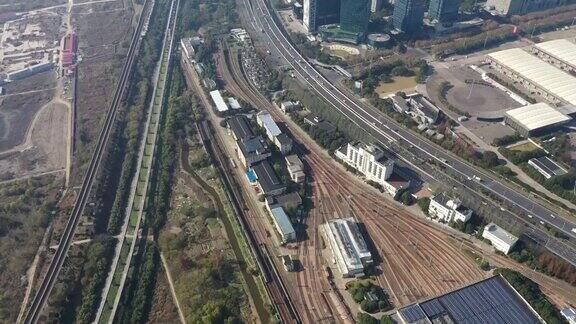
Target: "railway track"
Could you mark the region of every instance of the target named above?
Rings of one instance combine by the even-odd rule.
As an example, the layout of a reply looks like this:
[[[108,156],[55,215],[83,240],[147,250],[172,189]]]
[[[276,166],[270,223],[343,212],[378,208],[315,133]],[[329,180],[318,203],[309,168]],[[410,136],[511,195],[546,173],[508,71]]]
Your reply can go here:
[[[239,189],[241,185],[237,183],[235,178],[231,176],[234,172],[229,169],[228,161],[221,158],[227,155],[220,146],[222,139],[218,138],[218,133],[213,130],[209,123],[205,122],[198,126],[198,127],[203,142],[209,154],[214,157],[215,165],[222,178],[229,198],[244,232],[247,235],[250,247],[257,260],[258,264],[265,278],[265,287],[282,322],[287,323],[302,323],[299,313],[294,306],[286,287],[279,276],[273,261],[267,252],[258,242],[262,242],[264,230],[257,227],[252,227],[250,220],[254,218],[250,211],[260,207],[249,206],[245,205],[248,203]],[[203,104],[207,110],[211,109],[211,104],[204,91],[199,83],[194,71],[188,67],[191,66],[184,61],[187,82],[196,90]]]
[[[113,99],[105,117],[104,124],[99,134],[95,149],[84,177],[73,208],[63,233],[57,249],[44,278],[32,302],[23,322],[27,324],[36,323],[56,281],[70,247],[76,229],[90,195],[91,188],[97,176],[101,163],[106,152],[106,148],[111,134],[113,130],[117,113],[126,93],[126,88],[131,72],[134,60],[137,55],[140,44],[142,28],[144,19],[139,19],[137,27],[133,34],[125,63],[122,70],[118,84],[114,93]],[[148,0],[145,0],[143,12],[149,9]]]
[[[121,231],[119,237],[119,241],[116,245],[113,261],[102,294],[95,321],[99,323],[112,323],[116,314],[132,262],[132,258],[139,240],[139,232],[145,211],[150,178],[155,164],[156,145],[165,103],[165,96],[167,91],[176,22],[180,0],[171,0],[170,7],[162,44],[161,53],[153,78],[153,90],[149,105],[145,113],[147,117],[143,128],[143,132],[138,153],[137,167],[132,180],[130,194]],[[119,289],[111,289],[112,284],[117,284]]]

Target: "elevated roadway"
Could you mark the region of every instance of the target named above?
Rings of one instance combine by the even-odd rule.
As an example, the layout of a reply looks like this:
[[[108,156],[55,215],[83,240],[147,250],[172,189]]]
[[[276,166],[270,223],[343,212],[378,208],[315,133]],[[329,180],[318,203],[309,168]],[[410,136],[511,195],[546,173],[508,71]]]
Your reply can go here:
[[[270,45],[270,49],[276,51],[293,69],[295,74],[307,83],[309,88],[329,103],[358,127],[367,130],[382,146],[389,147],[392,142],[403,150],[394,150],[402,160],[417,170],[421,169],[412,160],[403,157],[407,152],[424,160],[435,161],[457,176],[459,184],[479,193],[486,192],[503,202],[529,225],[529,219],[534,219],[553,228],[572,239],[576,238],[576,222],[568,216],[560,215],[536,202],[534,198],[503,183],[434,144],[399,126],[385,115],[361,101],[345,89],[341,89],[335,86],[311,65],[298,51],[290,41],[274,11],[265,0],[243,0],[242,3],[246,10],[252,13],[252,24],[258,37],[263,37]],[[551,250],[576,266],[576,253],[573,248],[551,237],[548,233],[532,228],[529,235],[538,241],[544,241],[551,246]],[[424,173],[423,178],[435,178],[430,173]],[[516,217],[511,212],[511,217]]]

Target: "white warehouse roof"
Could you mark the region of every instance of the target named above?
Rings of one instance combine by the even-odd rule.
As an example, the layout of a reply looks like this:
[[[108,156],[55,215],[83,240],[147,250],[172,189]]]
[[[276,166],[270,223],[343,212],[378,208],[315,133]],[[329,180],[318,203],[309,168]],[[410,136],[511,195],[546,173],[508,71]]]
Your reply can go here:
[[[513,71],[520,76],[548,92],[558,98],[571,104],[576,105],[576,78],[531,54],[519,48],[514,48],[488,54],[491,59]]]
[[[540,43],[535,45],[536,48],[541,51],[571,66],[576,68],[576,44],[566,39],[559,39]]]
[[[485,226],[484,231],[486,233],[490,233],[490,234],[503,242],[508,245],[514,245],[518,240],[518,238],[509,233],[497,225],[493,223],[489,223],[489,224]]]
[[[229,109],[222,96],[219,90],[214,90],[209,93],[216,106],[217,111],[222,112],[226,111]]]
[[[277,136],[281,134],[282,133],[276,123],[271,116],[267,111],[262,111],[257,114],[257,117],[260,119],[263,126],[271,136]]]
[[[538,103],[536,104],[530,105],[506,111],[505,115],[513,120],[527,130],[531,131],[568,121],[572,119],[546,103]]]

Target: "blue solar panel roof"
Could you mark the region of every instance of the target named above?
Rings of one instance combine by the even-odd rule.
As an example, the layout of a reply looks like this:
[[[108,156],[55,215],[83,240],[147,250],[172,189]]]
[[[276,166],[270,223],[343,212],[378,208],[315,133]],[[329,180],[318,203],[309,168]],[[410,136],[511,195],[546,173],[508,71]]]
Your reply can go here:
[[[400,311],[402,315],[407,321],[411,323],[426,318],[426,316],[418,304],[414,304],[404,308],[400,310]]]
[[[404,318],[407,323],[413,323],[427,319],[435,323],[480,324],[532,324],[541,323],[540,319],[501,276],[496,276],[485,280],[432,299],[416,304],[411,305],[399,310],[399,314]]]

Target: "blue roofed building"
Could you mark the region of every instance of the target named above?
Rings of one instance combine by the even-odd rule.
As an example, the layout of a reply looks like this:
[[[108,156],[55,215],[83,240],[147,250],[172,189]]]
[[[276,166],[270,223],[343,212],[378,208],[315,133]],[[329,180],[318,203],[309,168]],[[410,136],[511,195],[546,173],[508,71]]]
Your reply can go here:
[[[419,302],[402,308],[398,310],[399,323],[410,324],[439,323],[474,323],[483,324],[487,323],[510,324],[537,324],[545,322],[511,285],[501,276],[495,276],[456,290],[443,295]]]
[[[296,233],[292,224],[288,216],[281,205],[267,205],[269,211],[272,217],[273,222],[274,226],[280,237],[282,244],[292,242],[296,240]]]

